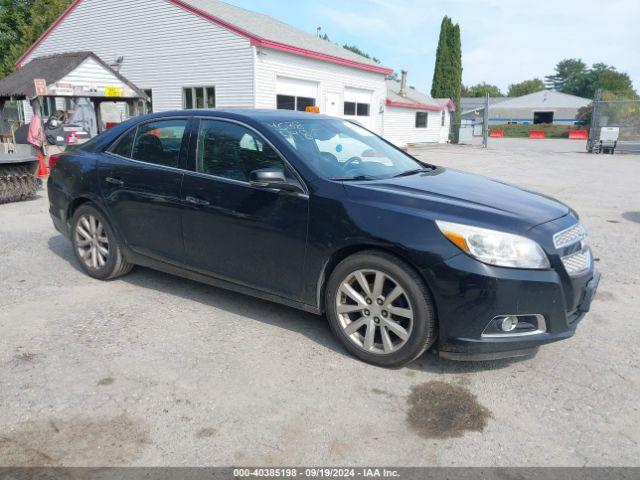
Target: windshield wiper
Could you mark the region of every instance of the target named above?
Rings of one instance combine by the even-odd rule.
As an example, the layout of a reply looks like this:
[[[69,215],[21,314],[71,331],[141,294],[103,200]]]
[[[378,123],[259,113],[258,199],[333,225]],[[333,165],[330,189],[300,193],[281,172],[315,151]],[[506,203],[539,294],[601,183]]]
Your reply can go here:
[[[393,178],[397,178],[423,173],[432,171],[434,169],[428,168],[421,168],[419,169],[415,169],[407,171],[404,172],[394,176]]]
[[[333,181],[370,181],[379,180],[379,178],[374,176],[366,175],[357,175],[359,176],[349,177],[334,177],[330,179]]]

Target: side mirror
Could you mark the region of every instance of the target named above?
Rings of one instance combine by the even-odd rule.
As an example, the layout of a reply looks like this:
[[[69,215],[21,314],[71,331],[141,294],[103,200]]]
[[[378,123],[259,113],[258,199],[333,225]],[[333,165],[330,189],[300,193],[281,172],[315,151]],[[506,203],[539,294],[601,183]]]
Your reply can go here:
[[[252,186],[261,188],[272,189],[277,189],[292,192],[302,192],[298,184],[287,181],[284,170],[279,168],[266,168],[252,171],[250,175],[250,182]]]

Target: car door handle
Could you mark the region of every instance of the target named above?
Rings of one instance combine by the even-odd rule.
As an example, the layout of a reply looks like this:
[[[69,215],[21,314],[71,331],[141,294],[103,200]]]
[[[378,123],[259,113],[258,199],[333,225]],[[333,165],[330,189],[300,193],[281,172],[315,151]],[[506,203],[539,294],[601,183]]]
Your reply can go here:
[[[206,200],[197,197],[191,196],[187,196],[186,199],[187,202],[198,206],[209,206],[210,202]]]
[[[119,179],[111,177],[108,177],[105,179],[107,183],[122,187],[123,185],[124,187],[125,182]]]

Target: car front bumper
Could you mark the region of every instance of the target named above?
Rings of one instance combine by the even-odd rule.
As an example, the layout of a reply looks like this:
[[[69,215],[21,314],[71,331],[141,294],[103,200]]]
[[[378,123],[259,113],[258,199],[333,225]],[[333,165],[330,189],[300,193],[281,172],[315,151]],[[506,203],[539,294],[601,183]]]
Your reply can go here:
[[[476,361],[526,356],[533,354],[540,346],[572,337],[578,325],[589,310],[600,280],[600,275],[593,266],[579,277],[569,278],[563,271],[549,270],[524,270],[495,267],[481,263],[465,254],[460,254],[424,272],[431,285],[438,313],[439,327],[438,351],[440,356],[448,359]],[[537,315],[544,319],[544,331],[517,335],[483,335],[491,322],[497,317],[508,315]]]

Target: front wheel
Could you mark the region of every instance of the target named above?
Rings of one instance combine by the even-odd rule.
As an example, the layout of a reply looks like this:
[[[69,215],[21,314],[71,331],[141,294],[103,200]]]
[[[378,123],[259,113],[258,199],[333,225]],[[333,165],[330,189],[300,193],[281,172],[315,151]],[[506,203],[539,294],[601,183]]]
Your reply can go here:
[[[132,265],[124,257],[120,246],[112,229],[104,215],[95,207],[91,204],[84,204],[78,208],[73,217],[71,237],[76,257],[85,273],[94,278],[102,280],[113,279],[124,275],[132,269]]]
[[[424,353],[435,342],[435,314],[430,294],[424,282],[410,266],[394,256],[381,252],[372,252],[358,254],[348,258],[336,266],[327,286],[325,304],[328,319],[333,332],[345,347],[355,356],[366,362],[382,367],[397,368],[406,365]]]

